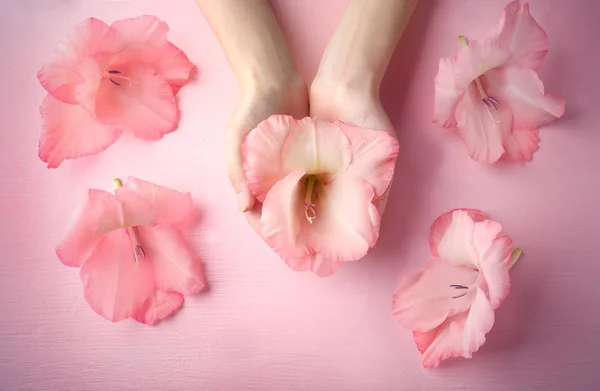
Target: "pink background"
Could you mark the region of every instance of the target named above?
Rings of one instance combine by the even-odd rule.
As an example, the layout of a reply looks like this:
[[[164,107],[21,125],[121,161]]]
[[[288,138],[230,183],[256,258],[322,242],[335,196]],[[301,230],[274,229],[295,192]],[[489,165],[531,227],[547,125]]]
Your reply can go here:
[[[567,102],[566,117],[542,129],[540,150],[531,164],[485,166],[470,161],[460,140],[431,124],[433,78],[439,57],[453,54],[457,47],[456,36],[476,37],[498,20],[505,1],[459,0],[422,0],[392,62],[382,88],[382,99],[402,143],[396,178],[377,247],[363,261],[347,266],[329,279],[292,271],[254,234],[236,208],[236,201],[227,181],[223,142],[224,128],[238,97],[237,85],[218,44],[192,0],[159,1],[0,0],[0,34],[0,390],[111,390],[115,389],[198,390],[596,390],[600,389],[600,171],[600,124],[598,120],[600,4],[597,0],[531,0],[532,12],[550,36],[552,48],[540,73],[548,91],[562,92]],[[99,156],[68,162],[56,170],[47,170],[36,154],[40,125],[38,107],[45,93],[36,78],[36,71],[50,58],[55,44],[79,21],[92,15],[107,22],[144,13],[157,15],[169,23],[171,40],[184,50],[201,71],[198,79],[180,91],[182,118],[179,130],[152,144],[125,137]],[[203,219],[190,238],[205,263],[211,291],[186,300],[185,307],[174,317],[152,328],[129,321],[114,324],[101,319],[85,303],[77,270],[62,266],[53,251],[72,211],[89,187],[110,190],[112,177],[132,175],[192,193],[203,209]],[[389,306],[397,277],[428,259],[427,234],[433,218],[450,209],[464,206],[482,209],[501,222],[526,254],[513,272],[513,287],[483,348],[469,361],[450,362],[433,371],[423,370],[410,333],[393,323]],[[281,0],[273,2],[301,70],[309,80],[315,74],[320,55],[342,12],[345,1]]]

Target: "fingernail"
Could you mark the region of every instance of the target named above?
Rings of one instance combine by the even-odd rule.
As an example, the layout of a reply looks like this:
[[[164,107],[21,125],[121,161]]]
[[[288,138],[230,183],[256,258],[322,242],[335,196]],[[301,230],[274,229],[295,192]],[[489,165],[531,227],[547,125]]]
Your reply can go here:
[[[248,209],[249,208],[248,203],[248,198],[243,191],[239,193],[237,193],[238,205],[239,210],[242,212],[246,212]]]

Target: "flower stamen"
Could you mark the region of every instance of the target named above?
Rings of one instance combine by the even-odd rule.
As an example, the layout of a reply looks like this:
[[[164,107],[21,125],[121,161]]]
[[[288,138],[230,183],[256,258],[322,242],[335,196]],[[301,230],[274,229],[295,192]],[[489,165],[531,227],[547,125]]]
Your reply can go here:
[[[126,227],[126,230],[129,235],[135,262],[136,266],[139,264],[139,258],[145,259],[147,257],[143,248],[139,243],[139,241],[135,231],[135,227]],[[122,187],[122,181],[118,178],[113,179],[113,184],[115,189]]]
[[[114,70],[107,70],[106,73],[105,77],[106,77],[114,84],[118,86],[122,84],[112,79],[114,78],[125,80],[129,83],[128,86],[136,82],[134,81],[128,77],[122,75],[120,71],[116,70],[112,69]]]
[[[312,224],[317,215],[316,212],[316,204],[312,202],[312,195],[316,178],[312,175],[308,177],[307,188],[304,205],[305,211],[305,216],[309,223]]]
[[[458,284],[450,284],[449,286],[450,288],[454,288],[456,290],[464,291],[464,292],[456,296],[451,297],[454,299],[459,298],[460,298],[468,294],[468,291],[469,287],[467,286],[462,285]]]
[[[498,110],[498,107],[500,103],[497,99],[488,95],[487,94],[484,89],[481,82],[480,77],[476,77],[474,81],[477,88],[482,101],[485,105],[487,111],[490,116],[494,122],[499,123],[500,121],[495,118],[490,109]],[[461,35],[458,38],[461,45],[466,47],[468,44],[467,38]]]

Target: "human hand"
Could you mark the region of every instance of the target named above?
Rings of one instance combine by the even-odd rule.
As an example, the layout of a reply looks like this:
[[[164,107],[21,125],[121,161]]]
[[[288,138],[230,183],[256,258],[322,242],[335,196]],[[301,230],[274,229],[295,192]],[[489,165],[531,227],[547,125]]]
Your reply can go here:
[[[310,88],[310,115],[323,120],[332,121],[340,120],[351,125],[388,132],[396,139],[396,133],[380,102],[378,86],[352,84],[339,81],[327,80],[321,75],[317,75]],[[384,213],[389,194],[390,187],[378,198],[374,202],[380,214]]]
[[[262,206],[254,197],[248,187],[243,167],[242,152],[242,145],[246,135],[262,121],[274,114],[287,114],[299,119],[308,116],[308,95],[305,83],[302,78],[294,76],[285,81],[273,81],[254,83],[249,87],[242,90],[242,96],[238,105],[228,124],[227,135],[228,170],[231,183],[237,195],[239,209],[243,212],[248,221],[257,233],[261,234],[259,226]]]

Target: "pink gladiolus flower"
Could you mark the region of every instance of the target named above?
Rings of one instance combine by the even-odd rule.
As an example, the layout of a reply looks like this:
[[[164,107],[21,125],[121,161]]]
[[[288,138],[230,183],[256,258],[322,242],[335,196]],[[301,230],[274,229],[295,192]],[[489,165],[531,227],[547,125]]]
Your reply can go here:
[[[205,285],[202,264],[182,235],[181,230],[193,220],[194,208],[190,194],[183,193],[130,177],[123,187],[119,179],[115,179],[115,195],[101,190],[89,189],[87,199],[62,242],[57,246],[56,253],[63,264],[74,267],[81,267],[80,273],[84,286],[85,299],[96,312],[106,319],[114,322],[130,318],[146,324],[154,324],[177,310],[183,303],[183,296],[198,293]]]
[[[422,355],[423,367],[436,368],[442,360],[453,357],[470,358],[485,342],[485,336],[492,328],[494,321],[494,311],[508,295],[510,286],[509,270],[520,254],[520,249],[513,251],[511,238],[502,232],[502,225],[489,219],[480,211],[461,209],[442,214],[433,224],[430,235],[430,244],[433,257],[422,272],[401,279],[393,298],[393,314],[398,323],[413,331],[416,344]]]
[[[529,13],[529,6],[517,0],[507,5],[499,23],[478,40],[468,42],[463,36],[459,37],[463,46],[456,58],[441,58],[435,82],[434,122],[441,126],[457,130],[466,144],[470,157],[479,162],[493,163],[500,159],[511,161],[529,161],[538,147],[538,127],[564,115],[565,104],[562,98],[555,94],[545,94],[543,85],[536,72],[541,65],[549,48],[549,42],[546,34]]]
[[[243,162],[250,189],[259,201],[263,203],[261,222],[262,236],[270,247],[294,270],[310,270],[321,276],[331,275],[345,262],[359,260],[376,244],[379,232],[380,216],[372,202],[385,192],[392,178],[398,147],[397,141],[390,135],[384,132],[354,127],[338,121],[331,123],[310,118],[296,120],[289,116],[275,115],[262,122],[248,134],[243,146]]]
[[[122,131],[130,131],[137,137],[147,140],[155,140],[176,129],[179,117],[175,94],[188,81],[193,66],[184,53],[167,40],[168,25],[152,15],[116,21],[110,26],[92,17],[78,24],[73,33],[60,45],[55,59],[39,71],[38,78],[43,86],[49,93],[44,100],[40,109],[43,123],[42,133],[39,144],[39,157],[51,168],[56,168],[66,159],[71,159],[95,154],[104,150],[118,139]]]

